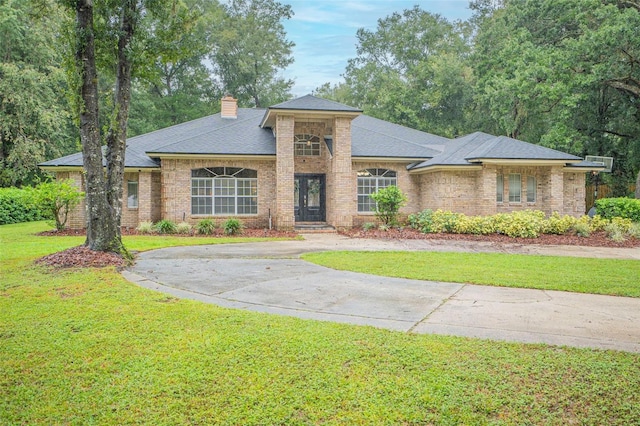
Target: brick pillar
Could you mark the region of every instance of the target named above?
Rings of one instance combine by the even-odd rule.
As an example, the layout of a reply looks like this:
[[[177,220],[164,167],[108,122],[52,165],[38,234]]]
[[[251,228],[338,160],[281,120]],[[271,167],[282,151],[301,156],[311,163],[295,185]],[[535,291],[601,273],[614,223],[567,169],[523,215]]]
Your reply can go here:
[[[338,228],[351,228],[353,224],[353,217],[356,213],[357,205],[356,180],[352,171],[351,146],[351,118],[341,117],[335,117],[333,125],[333,156],[330,169],[333,183],[332,188],[332,193],[328,195],[332,198],[331,209],[327,215],[330,224]]]
[[[152,205],[151,182],[151,172],[140,172],[138,175],[138,222],[152,221]]]
[[[549,207],[552,212],[556,211],[560,213],[564,213],[564,174],[561,166],[555,166],[550,169],[549,190]]]
[[[497,185],[497,168],[493,165],[483,165],[482,171],[479,177],[478,190],[480,197],[479,215],[492,215],[497,213],[497,199],[496,195]]]
[[[282,230],[293,229],[295,225],[294,198],[294,116],[282,116],[278,115],[276,119],[276,210],[275,225],[277,229]]]

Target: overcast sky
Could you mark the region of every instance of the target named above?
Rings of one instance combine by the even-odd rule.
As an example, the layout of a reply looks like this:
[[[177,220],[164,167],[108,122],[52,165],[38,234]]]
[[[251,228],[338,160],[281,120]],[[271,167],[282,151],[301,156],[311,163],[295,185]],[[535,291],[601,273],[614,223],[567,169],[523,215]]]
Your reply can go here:
[[[401,12],[416,5],[429,12],[439,14],[451,21],[459,19],[463,20],[472,16],[468,6],[469,0],[415,0],[411,1],[399,0],[279,0],[280,3],[291,5],[295,14],[293,18],[284,22],[288,40],[295,43],[293,54],[295,62],[284,71],[283,76],[294,80],[293,95],[304,96],[325,82],[337,83],[341,81],[348,59],[356,57],[356,32],[360,27],[374,31],[377,27],[377,21],[390,15],[394,12]]]

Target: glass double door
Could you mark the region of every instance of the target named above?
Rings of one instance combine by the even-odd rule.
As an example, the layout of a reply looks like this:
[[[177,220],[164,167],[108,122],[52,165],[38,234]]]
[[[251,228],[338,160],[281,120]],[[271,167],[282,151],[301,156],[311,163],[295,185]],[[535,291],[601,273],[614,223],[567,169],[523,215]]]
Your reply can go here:
[[[325,221],[325,174],[296,174],[294,178],[294,198],[295,218],[296,222],[321,222]]]

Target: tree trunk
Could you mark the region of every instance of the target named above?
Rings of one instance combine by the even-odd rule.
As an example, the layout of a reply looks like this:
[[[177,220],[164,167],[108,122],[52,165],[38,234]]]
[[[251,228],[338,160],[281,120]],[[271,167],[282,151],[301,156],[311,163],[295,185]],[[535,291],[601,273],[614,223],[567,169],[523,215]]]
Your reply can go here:
[[[95,61],[95,51],[92,0],[78,0],[76,4],[77,34],[78,40],[76,58],[81,76],[80,132],[85,173],[86,207],[86,225],[87,237],[84,244],[92,250],[120,252],[121,243],[113,212],[107,198],[100,133],[99,130],[97,72]]]
[[[131,92],[131,77],[132,61],[129,57],[130,43],[135,31],[138,11],[137,6],[137,0],[126,0],[122,6],[122,12],[120,20],[120,35],[118,41],[118,51],[115,96],[115,115],[106,138],[107,142],[106,158],[107,176],[107,200],[112,210],[113,219],[116,225],[116,238],[114,242],[118,247],[110,247],[111,251],[123,252],[124,248],[121,242],[121,233],[120,229],[122,212],[123,184],[125,163],[126,135]]]
[[[639,169],[636,181],[635,197],[636,199],[640,199],[640,171]]]

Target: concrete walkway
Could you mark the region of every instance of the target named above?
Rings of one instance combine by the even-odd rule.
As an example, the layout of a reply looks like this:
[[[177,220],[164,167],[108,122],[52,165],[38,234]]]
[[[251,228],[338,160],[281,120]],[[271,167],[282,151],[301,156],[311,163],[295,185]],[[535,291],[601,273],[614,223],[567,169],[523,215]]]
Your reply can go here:
[[[308,263],[299,259],[300,254],[313,251],[332,250],[411,250],[493,252],[621,258],[640,260],[640,249],[618,249],[485,243],[481,242],[428,240],[378,240],[352,239],[333,234],[310,234],[302,241],[289,241],[167,248],[141,253],[135,265],[122,273],[126,278],[144,287],[174,295],[227,307],[306,318],[372,326],[407,332],[443,334],[532,343],[539,343],[623,350],[640,353],[640,299],[582,294],[564,292],[506,288],[391,278],[334,270]]]

